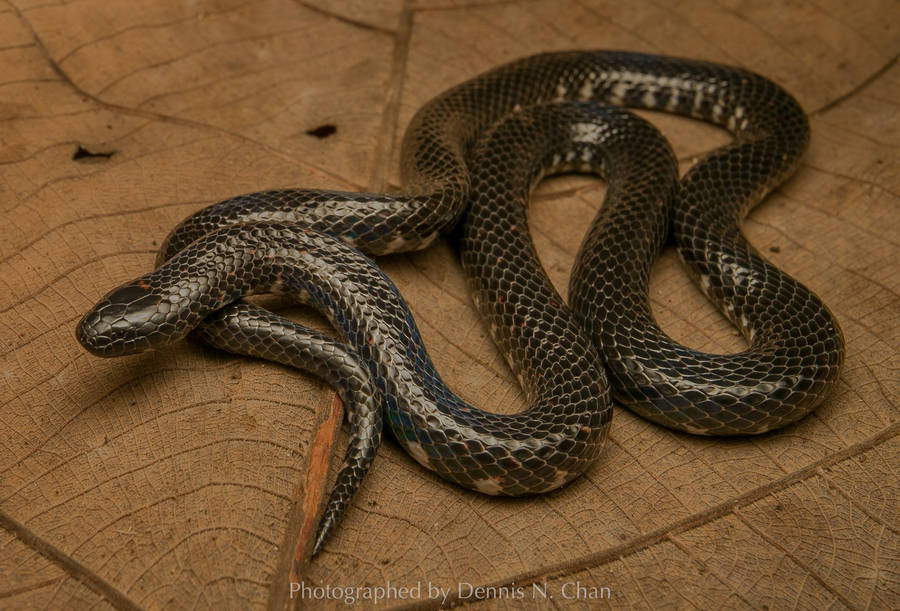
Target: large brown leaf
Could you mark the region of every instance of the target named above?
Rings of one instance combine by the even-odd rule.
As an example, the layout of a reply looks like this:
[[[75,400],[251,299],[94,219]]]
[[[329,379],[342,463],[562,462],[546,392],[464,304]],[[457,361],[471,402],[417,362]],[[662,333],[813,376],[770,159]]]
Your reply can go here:
[[[305,603],[344,604],[316,590],[290,600],[290,580],[323,587],[421,587],[419,591],[392,590],[389,605],[440,604],[429,584],[468,601],[472,586],[499,586],[484,593],[499,607],[541,602],[543,589],[554,598],[604,596],[613,605],[895,608],[900,600],[897,458],[900,217],[898,5],[890,0],[855,3],[833,0],[782,2],[518,1],[238,1],[4,0],[0,4],[0,267],[3,377],[0,400],[0,606],[282,607]],[[738,64],[768,75],[793,92],[812,116],[813,142],[798,175],[751,215],[745,229],[756,247],[819,293],[835,312],[847,337],[847,358],[838,389],[812,416],[782,431],[756,438],[720,441],[672,433],[618,408],[605,454],[586,475],[557,493],[516,502],[484,497],[442,482],[387,442],[336,536],[310,565],[295,564],[310,518],[304,503],[322,484],[322,468],[306,473],[314,437],[330,439],[333,393],[315,380],[276,365],[225,355],[188,342],[153,354],[101,361],[83,351],[73,337],[75,321],[103,292],[150,269],[160,240],[187,213],[235,193],[287,185],[378,190],[395,184],[398,137],[415,109],[442,90],[499,63],[537,51],[578,47],[647,50]],[[463,397],[492,411],[522,409],[522,396],[477,318],[450,247],[441,243],[425,252],[381,261],[410,303],[440,373]],[[580,236],[602,199],[603,185],[570,177],[542,185],[531,213],[535,241],[556,285],[563,290]],[[655,312],[668,332],[693,347],[711,351],[740,350],[743,341],[691,285],[668,250],[655,269],[651,292]],[[727,137],[704,124],[648,114],[662,127],[685,166]]]

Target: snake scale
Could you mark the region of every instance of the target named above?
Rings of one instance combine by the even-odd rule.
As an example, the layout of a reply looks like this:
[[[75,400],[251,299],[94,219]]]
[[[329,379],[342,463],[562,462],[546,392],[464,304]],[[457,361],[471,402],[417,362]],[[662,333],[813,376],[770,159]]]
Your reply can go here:
[[[290,189],[251,193],[214,204],[185,219],[167,238],[154,271],[107,294],[79,323],[76,336],[85,348],[99,356],[125,355],[170,344],[193,330],[208,343],[233,352],[271,359],[312,371],[336,387],[348,408],[351,440],[317,535],[317,552],[374,458],[384,420],[400,445],[417,461],[445,478],[480,492],[515,496],[552,490],[573,479],[595,461],[605,440],[611,416],[610,395],[640,415],[665,426],[696,434],[734,435],[762,433],[798,420],[818,405],[836,383],[843,357],[843,337],[834,316],[812,292],[764,260],[739,232],[745,213],[794,171],[810,137],[806,115],[790,95],[769,80],[743,69],[698,61],[620,51],[571,51],[539,54],[501,66],[446,91],[420,109],[405,132],[401,160],[405,192],[393,194]],[[429,359],[412,316],[393,284],[367,256],[423,248],[461,222],[459,253],[477,305],[526,394],[530,406],[517,415],[488,413],[464,402],[444,385]],[[571,278],[568,307],[547,278],[530,240],[525,209],[531,187],[545,175],[570,171],[597,173],[609,181],[606,198],[579,251]],[[648,299],[649,272],[671,228],[682,259],[705,293],[743,333],[750,347],[733,356],[704,354],[675,344],[654,323]],[[730,131],[734,141],[701,159],[680,181],[670,147],[652,126],[616,106],[662,110],[711,122]],[[337,341],[239,299],[258,292],[287,292],[325,313],[341,336]]]

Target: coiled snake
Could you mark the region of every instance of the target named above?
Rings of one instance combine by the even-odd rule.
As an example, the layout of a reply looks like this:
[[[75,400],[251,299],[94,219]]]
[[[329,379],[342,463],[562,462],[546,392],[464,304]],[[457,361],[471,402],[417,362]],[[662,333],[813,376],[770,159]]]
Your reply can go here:
[[[165,241],[157,270],[108,293],[79,323],[76,337],[94,355],[117,356],[173,343],[195,328],[203,339],[226,350],[268,358],[313,371],[337,387],[349,410],[351,441],[318,534],[317,551],[375,455],[383,416],[398,442],[420,463],[451,481],[488,494],[520,495],[556,489],[584,471],[599,455],[612,414],[609,393],[632,410],[657,423],[691,433],[729,435],[760,433],[794,422],[814,408],[835,384],[843,358],[843,338],[834,317],[813,293],[765,261],[743,238],[738,226],[749,209],[795,170],[808,141],[808,120],[792,97],[767,79],[741,69],[696,61],[615,51],[573,51],[536,55],[504,65],[443,93],[418,111],[406,133],[401,156],[406,192],[394,195],[290,189],[247,194],[207,207],[182,222]],[[433,368],[410,313],[388,278],[365,256],[423,248],[462,218],[460,255],[477,304],[527,394],[529,409],[514,415],[490,414],[465,403],[446,388]],[[582,244],[572,273],[568,309],[542,270],[528,235],[525,206],[531,186],[545,174],[572,170],[597,172],[610,181],[605,201]],[[650,268],[669,231],[670,220],[680,255],[704,291],[742,331],[750,348],[735,355],[705,355],[675,344],[655,325],[646,295]],[[729,129],[735,141],[700,160],[678,183],[675,162],[666,142],[652,127],[624,111],[595,102],[668,111],[709,121]],[[338,342],[247,303],[233,303],[251,292],[289,292],[326,313],[343,339]]]

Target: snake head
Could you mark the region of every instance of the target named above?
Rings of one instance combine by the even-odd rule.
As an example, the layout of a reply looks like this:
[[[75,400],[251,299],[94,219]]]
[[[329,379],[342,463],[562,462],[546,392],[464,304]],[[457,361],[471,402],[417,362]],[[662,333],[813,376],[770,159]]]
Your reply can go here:
[[[174,328],[167,316],[171,310],[170,305],[158,294],[153,293],[149,284],[143,278],[114,289],[102,298],[79,322],[76,329],[76,337],[83,347],[96,356],[105,357],[121,356],[138,353],[178,339],[172,336]]]

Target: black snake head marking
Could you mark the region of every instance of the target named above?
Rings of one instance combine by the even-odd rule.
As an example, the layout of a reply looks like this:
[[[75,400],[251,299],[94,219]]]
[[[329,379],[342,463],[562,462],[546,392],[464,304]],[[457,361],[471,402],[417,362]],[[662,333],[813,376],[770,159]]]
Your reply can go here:
[[[161,307],[162,297],[151,292],[151,287],[140,280],[114,289],[103,298],[82,318],[76,329],[76,337],[81,345],[95,356],[109,357],[135,354],[153,348],[159,343],[162,336],[149,332],[165,324],[166,308]]]

